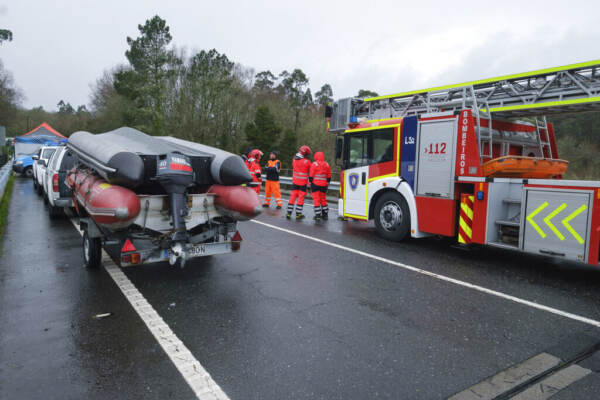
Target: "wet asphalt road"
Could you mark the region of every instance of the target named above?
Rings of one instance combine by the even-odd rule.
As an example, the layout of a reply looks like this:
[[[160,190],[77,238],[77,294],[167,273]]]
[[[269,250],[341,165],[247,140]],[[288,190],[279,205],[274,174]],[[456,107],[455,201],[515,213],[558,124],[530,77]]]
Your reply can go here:
[[[124,270],[127,276],[231,399],[350,399],[395,398],[435,399],[448,397],[502,370],[545,351],[566,360],[600,340],[600,330],[580,322],[409,271],[321,243],[317,243],[251,222],[239,224],[244,240],[241,253],[196,260],[181,271],[163,263]],[[105,271],[86,271],[82,266],[80,236],[68,220],[50,221],[41,199],[34,194],[30,181],[16,180],[0,263],[0,399],[137,398],[195,398],[193,393]],[[272,209],[260,217],[260,221],[410,265],[596,320],[600,319],[600,271],[590,267],[491,249],[466,251],[453,248],[450,240],[431,238],[396,244],[376,239],[372,224],[332,220],[315,224],[311,219],[300,222],[284,220],[282,212]],[[597,353],[580,364],[594,372],[560,392],[555,398],[591,398],[600,387],[600,357]],[[114,313],[105,319],[93,319],[94,314]]]

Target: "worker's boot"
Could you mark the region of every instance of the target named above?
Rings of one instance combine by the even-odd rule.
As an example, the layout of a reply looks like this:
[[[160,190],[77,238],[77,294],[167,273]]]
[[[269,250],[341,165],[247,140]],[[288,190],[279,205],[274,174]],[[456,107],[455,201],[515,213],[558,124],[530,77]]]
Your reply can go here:
[[[296,216],[296,220],[301,220],[305,218],[305,215],[301,213],[297,213]]]
[[[264,208],[269,208],[269,204],[266,204],[266,203],[261,206]]]
[[[317,214],[315,214],[313,218],[315,221],[320,221],[321,219],[321,215]]]
[[[286,219],[289,219],[287,220],[291,219],[292,212],[291,214],[291,212],[287,212],[286,215]]]
[[[276,208],[277,209],[282,209],[282,206],[281,205],[277,205]]]
[[[324,220],[328,220],[328,213],[324,212],[322,214],[322,219]]]

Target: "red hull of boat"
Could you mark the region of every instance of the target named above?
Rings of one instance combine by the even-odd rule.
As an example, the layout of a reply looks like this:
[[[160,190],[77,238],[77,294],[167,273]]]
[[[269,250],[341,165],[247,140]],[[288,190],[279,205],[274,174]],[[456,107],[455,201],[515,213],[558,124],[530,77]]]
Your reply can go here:
[[[124,229],[131,225],[138,215],[141,207],[138,196],[132,191],[123,187],[109,184],[103,179],[94,173],[88,170],[71,170],[67,176],[66,181],[67,185],[73,190],[74,197],[79,207],[83,207],[90,216],[98,225],[114,230],[119,230]]]
[[[262,211],[261,201],[256,193],[252,188],[245,186],[233,186],[213,185],[208,189],[207,193],[211,193],[216,195],[214,201],[215,206],[224,214],[229,216],[235,220],[241,221],[251,219],[259,215]]]

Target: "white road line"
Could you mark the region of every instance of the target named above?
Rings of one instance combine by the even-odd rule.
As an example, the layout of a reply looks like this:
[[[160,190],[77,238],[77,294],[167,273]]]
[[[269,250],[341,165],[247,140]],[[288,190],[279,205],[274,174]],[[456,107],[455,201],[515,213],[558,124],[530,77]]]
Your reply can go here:
[[[116,264],[112,260],[103,249],[102,256],[102,264],[108,273],[114,281],[155,338],[193,391],[199,400],[229,400],[229,398],[208,373],[190,351],[178,338],[164,321]],[[79,233],[83,234],[76,222],[73,218],[71,221]]]
[[[460,286],[465,287],[500,298],[537,309],[600,328],[600,321],[581,316],[537,303],[487,288],[425,270],[399,262],[351,248],[306,235],[273,225],[257,220],[251,220],[251,222],[284,232],[332,247],[388,264],[437,279],[451,283]]]

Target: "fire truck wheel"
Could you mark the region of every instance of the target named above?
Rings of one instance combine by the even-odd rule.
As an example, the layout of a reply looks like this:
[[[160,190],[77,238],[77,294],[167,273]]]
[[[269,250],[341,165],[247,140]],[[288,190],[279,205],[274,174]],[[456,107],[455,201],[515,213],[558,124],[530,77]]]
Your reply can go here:
[[[379,236],[385,239],[393,241],[400,241],[407,237],[410,229],[410,211],[407,203],[403,196],[395,192],[389,192],[383,194],[378,200],[376,204],[374,218],[376,227],[376,231]]]
[[[86,268],[99,268],[101,261],[101,243],[100,238],[89,238],[87,231],[84,231],[83,238],[83,252],[84,264]]]

